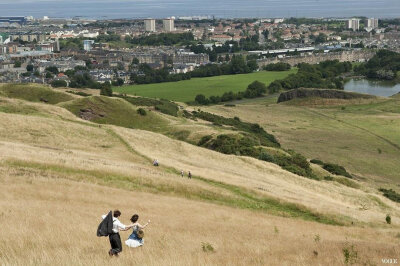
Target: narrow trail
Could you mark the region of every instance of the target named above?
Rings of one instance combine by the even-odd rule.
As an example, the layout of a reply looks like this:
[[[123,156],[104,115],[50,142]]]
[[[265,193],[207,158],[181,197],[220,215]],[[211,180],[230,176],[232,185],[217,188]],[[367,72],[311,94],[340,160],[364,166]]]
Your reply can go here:
[[[367,133],[385,142],[397,150],[400,151],[400,145],[397,144],[388,139],[377,134],[362,127],[349,123],[339,119],[337,119],[328,115],[318,112],[314,110],[303,108],[306,110],[314,114],[333,120],[346,125],[350,127],[358,129]]]
[[[282,200],[265,195],[258,195],[255,191],[231,184],[213,180],[199,176],[193,175],[192,178],[193,179],[204,184],[224,190],[236,197],[235,201],[232,202],[225,199],[211,199],[207,198],[206,200],[213,203],[231,206],[237,208],[248,209],[256,211],[260,211],[268,213],[272,215],[290,217],[327,224],[343,226],[347,224],[341,220],[351,220],[351,218],[345,216],[341,216],[341,219],[328,214],[323,214],[298,204]],[[127,141],[110,126],[105,126],[104,128],[109,135],[119,140],[122,145],[126,147],[129,152],[139,156],[151,163],[153,161],[149,157],[134,149],[128,141]],[[172,166],[159,166],[160,170],[176,174],[176,176],[180,176],[180,171]]]

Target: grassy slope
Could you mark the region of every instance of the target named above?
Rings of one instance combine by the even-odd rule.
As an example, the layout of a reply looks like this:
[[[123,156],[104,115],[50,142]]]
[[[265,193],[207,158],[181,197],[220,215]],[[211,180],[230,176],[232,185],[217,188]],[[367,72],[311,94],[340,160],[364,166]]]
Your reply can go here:
[[[93,96],[89,97],[86,97],[63,103],[60,106],[64,107],[79,117],[82,110],[86,110],[90,109],[94,113],[98,115],[90,121],[102,124],[110,124],[130,128],[152,129],[155,130],[165,125],[166,123],[159,115],[153,112],[147,112],[147,115],[143,116],[137,113],[137,108],[122,99],[116,98],[112,98],[101,96]]]
[[[296,104],[275,104],[272,100],[268,99],[264,101],[249,102],[237,105],[234,109],[221,106],[208,107],[209,111],[215,112],[227,116],[237,116],[244,120],[259,123],[278,137],[283,146],[297,150],[309,158],[318,158],[323,160],[340,164],[344,166],[354,173],[362,177],[366,177],[373,181],[400,184],[399,176],[400,168],[398,162],[400,158],[400,133],[399,100],[391,99],[383,99],[370,103],[353,104],[345,105],[342,101],[340,106],[311,106]]]
[[[81,110],[90,110],[95,114],[90,120],[96,123],[105,124],[110,124],[130,128],[139,128],[159,132],[178,139],[196,143],[205,135],[227,133],[236,133],[228,128],[222,128],[210,125],[209,123],[201,123],[190,121],[181,117],[173,117],[162,114],[156,111],[151,107],[144,107],[147,111],[147,116],[142,116],[137,113],[138,106],[132,105],[125,101],[119,98],[111,98],[100,96],[96,96],[83,98],[65,93],[65,89],[58,89],[54,90],[45,86],[34,84],[5,84],[0,86],[0,95],[8,98],[0,98],[0,112],[36,115],[41,116],[49,116],[48,112],[51,110],[50,114],[59,113],[66,114],[64,113],[72,114],[65,110],[49,106],[45,108],[45,105],[39,104],[41,96],[48,99],[50,104],[54,104],[59,103],[59,106],[66,108],[78,117],[81,117]],[[84,90],[85,92],[89,91],[93,94],[98,94],[98,90]],[[31,101],[31,103],[14,100],[16,98]]]
[[[42,99],[48,101],[49,104],[56,104],[60,102],[69,101],[75,98],[69,94],[61,92],[56,91],[48,87],[42,85],[30,84],[0,84],[0,96],[5,96],[5,97],[21,99],[34,102],[40,102]],[[26,91],[29,90],[29,93]]]
[[[203,185],[222,188],[214,182],[220,182],[245,189],[264,196],[279,198],[287,201],[301,204],[319,212],[338,215],[352,216],[359,220],[367,222],[380,221],[382,209],[369,199],[369,195],[360,190],[356,190],[326,182],[318,182],[297,176],[284,171],[275,165],[250,158],[225,155],[178,141],[172,140],[160,134],[144,131],[116,127],[112,129],[106,126],[99,127],[94,124],[82,121],[74,117],[62,115],[61,120],[59,115],[53,117],[39,116],[25,116],[10,114],[3,114],[0,119],[2,124],[7,125],[0,133],[0,138],[8,142],[3,144],[4,157],[32,161],[43,164],[56,165],[62,161],[63,171],[69,172],[68,167],[83,169],[94,169],[107,172],[111,171],[123,174],[122,180],[128,180],[131,175],[150,178],[153,170],[149,169],[152,158],[158,158],[162,166],[172,167],[165,169],[174,176],[182,169],[191,170]],[[240,200],[233,204],[249,208],[271,211],[275,208],[268,208],[264,209],[265,203],[258,202],[253,196],[249,197],[242,193],[223,186],[223,190],[229,194],[233,192]],[[358,208],[360,201],[365,202],[372,207],[371,212],[358,214],[352,212],[353,208]],[[200,198],[231,205],[232,199],[219,199],[214,195]],[[113,180],[113,174],[108,176],[105,180]],[[14,140],[23,146],[11,144]],[[338,212],[337,207],[342,205],[342,211]],[[282,208],[283,213],[293,212]],[[127,149],[129,156],[120,149]],[[84,179],[89,178],[90,174],[84,174]],[[66,110],[60,108],[60,114]],[[136,173],[133,169],[142,169]],[[128,181],[127,187],[132,187]],[[156,184],[161,181],[157,178]],[[306,217],[305,213],[299,216]],[[58,107],[48,106],[53,109]]]
[[[232,92],[244,91],[250,83],[256,80],[266,83],[267,85],[276,79],[281,79],[297,70],[293,69],[291,71],[279,72],[272,72],[262,71],[254,73],[237,75],[228,75],[203,78],[195,78],[185,81],[154,84],[139,85],[119,87],[112,88],[114,91],[124,93],[156,98],[163,98],[176,101],[184,102],[193,101],[197,94],[203,94],[206,96],[216,95],[221,95],[225,92],[234,91]]]
[[[399,211],[395,204],[382,197],[329,182],[317,182],[290,174],[271,164],[248,158],[224,155],[177,141],[155,133],[139,130],[97,125],[80,120],[60,107],[34,103],[25,103],[36,108],[31,115],[28,108],[22,109],[26,112],[0,112],[0,188],[3,192],[0,196],[1,215],[0,250],[1,261],[7,264],[54,264],[69,265],[110,263],[107,256],[108,242],[107,238],[97,238],[94,233],[101,214],[110,209],[119,208],[123,213],[122,221],[127,222],[130,215],[137,211],[141,216],[141,222],[151,218],[152,224],[146,231],[145,247],[129,251],[126,247],[119,261],[120,265],[141,264],[149,265],[172,264],[176,265],[217,264],[300,264],[341,264],[344,259],[342,249],[354,245],[361,263],[378,264],[382,255],[396,257],[395,232],[398,228]],[[377,227],[338,227],[273,216],[269,214],[315,220],[315,210],[338,215],[350,215],[354,221],[369,221]],[[191,180],[181,178],[176,172],[181,169],[193,171],[195,177]],[[393,215],[393,228],[385,227],[383,220],[387,211]],[[23,101],[1,99],[0,105],[25,105]],[[205,242],[215,247],[215,252],[204,252],[201,245]],[[162,167],[155,168],[150,165],[151,158],[159,158]],[[285,201],[303,204],[308,208],[287,205]],[[358,210],[361,201],[368,207],[367,211]],[[271,200],[271,196],[281,198],[282,202]],[[80,221],[79,231],[75,226],[76,221]],[[122,233],[124,240],[129,233]]]

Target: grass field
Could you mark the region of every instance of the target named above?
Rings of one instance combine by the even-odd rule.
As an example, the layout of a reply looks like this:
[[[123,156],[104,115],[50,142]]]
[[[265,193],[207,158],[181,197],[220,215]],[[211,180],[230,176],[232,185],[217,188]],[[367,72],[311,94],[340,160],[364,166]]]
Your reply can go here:
[[[286,103],[276,104],[276,99],[268,98],[236,104],[236,107],[213,106],[207,107],[208,111],[231,117],[237,116],[245,121],[256,122],[275,135],[284,147],[293,149],[303,154],[308,158],[315,158],[342,165],[361,178],[367,178],[378,186],[386,185],[400,184],[399,174],[400,168],[398,162],[400,158],[400,101],[396,99],[380,99],[372,101],[343,101],[321,100],[319,102],[314,99],[300,100]]]
[[[280,217],[169,196],[111,188],[106,186],[68,180],[68,176],[47,171],[39,171],[21,167],[10,167],[1,165],[0,189],[5,192],[0,194],[0,206],[2,210],[0,217],[0,260],[3,265],[142,265],[345,265],[344,249],[350,250],[356,265],[381,265],[381,258],[398,258],[398,240],[394,229],[381,229],[354,227],[339,227]],[[152,222],[145,230],[144,247],[133,249],[123,246],[123,250],[119,258],[109,258],[107,254],[109,247],[108,238],[96,238],[96,229],[102,214],[117,207],[122,211],[121,221],[126,224],[133,213],[139,213],[139,222],[146,222],[148,218]],[[123,243],[128,237],[130,232],[120,232]]]
[[[250,83],[256,80],[268,84],[277,79],[281,79],[298,70],[295,69],[291,69],[293,70],[281,72],[272,72],[262,71],[248,74],[232,75],[226,75],[213,77],[199,78],[194,78],[190,80],[155,84],[137,85],[118,87],[114,87],[113,90],[117,92],[154,98],[162,98],[175,101],[185,102],[194,101],[195,96],[198,94],[202,94],[206,96],[220,96],[225,92],[234,91],[232,92],[244,91]]]

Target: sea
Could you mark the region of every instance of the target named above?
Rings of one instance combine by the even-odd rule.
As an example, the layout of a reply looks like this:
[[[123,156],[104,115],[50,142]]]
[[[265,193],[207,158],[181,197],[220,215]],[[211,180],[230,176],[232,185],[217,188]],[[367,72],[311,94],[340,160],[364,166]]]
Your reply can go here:
[[[381,18],[392,18],[400,16],[400,0],[156,0],[68,0],[0,0],[0,16],[32,16],[37,18],[45,16],[53,18],[63,18],[80,17],[90,19],[141,18],[156,18],[188,16],[207,16],[219,18],[244,18],[248,17],[269,18],[299,17],[326,18],[332,17],[339,18],[358,16]]]

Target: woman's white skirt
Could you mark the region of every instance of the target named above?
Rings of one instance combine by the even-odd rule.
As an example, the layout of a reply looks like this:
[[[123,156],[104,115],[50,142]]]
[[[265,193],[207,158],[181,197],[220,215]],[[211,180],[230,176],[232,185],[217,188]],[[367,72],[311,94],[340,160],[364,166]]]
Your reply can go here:
[[[125,241],[125,244],[128,246],[133,248],[138,247],[143,245],[143,240],[139,240],[141,241],[134,239],[129,239]]]

